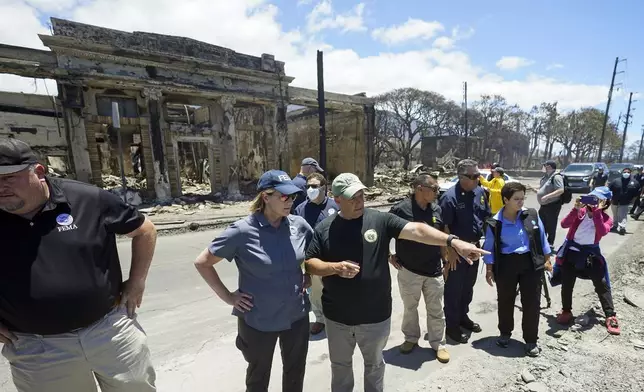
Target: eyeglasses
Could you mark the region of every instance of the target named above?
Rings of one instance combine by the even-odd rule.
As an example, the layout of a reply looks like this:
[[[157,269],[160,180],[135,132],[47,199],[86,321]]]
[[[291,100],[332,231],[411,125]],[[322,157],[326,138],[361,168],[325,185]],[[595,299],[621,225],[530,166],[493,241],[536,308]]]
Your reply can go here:
[[[308,188],[316,189],[320,187],[321,187],[321,185],[313,184],[309,184],[305,186]]]
[[[467,178],[471,180],[475,180],[479,179],[480,175],[480,173],[476,173],[474,174],[469,175],[467,174],[461,174],[461,176]]]

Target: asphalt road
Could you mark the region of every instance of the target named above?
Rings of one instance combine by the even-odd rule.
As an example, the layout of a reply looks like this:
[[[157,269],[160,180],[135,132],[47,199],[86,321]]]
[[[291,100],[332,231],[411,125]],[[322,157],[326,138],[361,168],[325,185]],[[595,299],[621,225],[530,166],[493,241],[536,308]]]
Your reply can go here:
[[[217,298],[198,275],[192,263],[197,255],[220,230],[159,237],[155,257],[148,281],[146,295],[138,317],[146,330],[158,374],[158,387],[161,392],[244,391],[245,362],[235,346],[236,320],[231,314],[231,308]],[[484,359],[497,360],[490,353],[493,342],[486,338],[497,334],[496,299],[495,290],[487,286],[483,275],[479,275],[470,315],[485,330],[471,339],[470,344],[448,347],[453,358],[449,365],[439,365],[430,349],[423,348],[407,356],[400,355],[395,347],[403,342],[401,330],[402,307],[394,272],[392,268],[394,308],[392,318],[392,332],[386,350],[387,371],[385,382],[386,390],[402,391],[423,390],[422,385],[430,377],[465,371],[484,355]],[[310,392],[330,390],[330,366],[326,339],[322,336],[311,341],[308,358],[305,391]],[[236,288],[237,272],[234,264],[225,261],[216,266],[226,285],[232,290]],[[629,237],[610,234],[602,244],[607,255],[622,246]],[[273,370],[270,391],[281,391],[281,360],[277,348]],[[15,391],[11,383],[8,364],[3,358],[0,367],[0,391]],[[356,390],[362,390],[362,359],[357,349],[354,361]],[[130,257],[129,242],[119,242],[119,249],[126,272]],[[552,290],[553,308],[546,311],[553,315],[560,306],[559,290]],[[588,281],[577,282],[576,292],[590,292],[593,288]],[[515,337],[521,340],[520,319],[517,315]],[[526,205],[536,207],[536,196],[530,193]],[[629,221],[629,232],[638,229],[641,223]],[[557,244],[561,243],[565,235],[564,230],[558,229]],[[573,206],[571,202],[563,208],[560,218]],[[520,346],[516,345],[516,356],[521,355]],[[421,321],[425,314],[421,309]]]

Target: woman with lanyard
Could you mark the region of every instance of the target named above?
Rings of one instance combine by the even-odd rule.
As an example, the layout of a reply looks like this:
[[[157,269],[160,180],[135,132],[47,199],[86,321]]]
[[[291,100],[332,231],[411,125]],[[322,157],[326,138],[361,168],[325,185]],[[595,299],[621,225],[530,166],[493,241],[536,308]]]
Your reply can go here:
[[[522,328],[526,354],[532,357],[539,356],[541,351],[537,343],[540,312],[540,299],[542,284],[542,276],[545,267],[550,264],[549,257],[551,251],[547,241],[544,228],[536,210],[523,208],[525,197],[526,187],[518,182],[506,183],[501,191],[504,206],[494,217],[489,219],[483,249],[491,253],[482,257],[487,268],[486,279],[491,287],[496,281],[498,300],[498,312],[500,336],[497,341],[497,345],[503,348],[508,347],[514,326],[514,305],[517,293],[517,285],[519,288],[523,312]]]
[[[302,217],[289,215],[296,194],[301,191],[284,171],[272,170],[262,174],[257,186],[258,194],[252,203],[250,215],[232,224],[201,253],[195,262],[196,267],[202,277],[219,297],[233,308],[233,315],[238,316],[238,333],[236,345],[247,362],[246,392],[264,392],[268,390],[274,350],[279,338],[283,365],[282,392],[302,392],[308,346],[310,305],[306,290],[310,280],[303,271],[305,251],[314,231]],[[232,292],[224,285],[214,266],[223,259],[235,262],[239,271],[239,289]]]
[[[611,205],[612,192],[606,186],[597,188],[587,195],[577,199],[574,207],[561,223],[562,228],[569,228],[566,240],[557,253],[557,258],[551,281],[552,286],[562,284],[562,300],[563,310],[557,317],[558,324],[569,325],[574,319],[572,312],[572,299],[574,286],[577,278],[588,279],[592,281],[606,317],[606,328],[610,334],[619,335],[620,329],[614,308],[606,259],[602,255],[599,243],[601,239],[609,233],[613,222],[612,218],[605,212]]]

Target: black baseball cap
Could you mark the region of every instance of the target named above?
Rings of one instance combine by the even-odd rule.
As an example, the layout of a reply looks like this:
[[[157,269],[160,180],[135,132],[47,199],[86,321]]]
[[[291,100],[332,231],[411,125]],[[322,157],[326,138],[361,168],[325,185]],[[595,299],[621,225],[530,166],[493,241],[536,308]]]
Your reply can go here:
[[[319,172],[324,172],[324,170],[314,158],[308,157],[304,159],[303,159],[301,163],[301,166],[313,166]]]
[[[28,144],[14,138],[5,138],[0,140],[0,175],[12,174],[23,170],[33,164],[38,163],[37,157]]]
[[[289,195],[301,192],[303,191],[295,185],[287,173],[279,170],[271,170],[264,173],[260,178],[257,185],[257,190],[262,191],[268,189],[274,189],[283,194],[284,195]]]
[[[553,169],[556,169],[557,167],[557,165],[555,161],[553,160],[548,160],[543,163],[543,166],[549,166]]]

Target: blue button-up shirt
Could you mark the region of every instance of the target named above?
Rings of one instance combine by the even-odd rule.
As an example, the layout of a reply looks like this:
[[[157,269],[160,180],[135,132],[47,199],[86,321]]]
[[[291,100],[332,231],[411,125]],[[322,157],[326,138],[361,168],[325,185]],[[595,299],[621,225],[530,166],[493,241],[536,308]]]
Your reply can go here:
[[[518,212],[515,222],[508,221],[503,215],[504,207],[493,217],[501,224],[501,245],[500,254],[524,254],[530,252],[530,243],[528,234],[525,230],[523,221],[519,217],[520,212]],[[484,264],[492,264],[495,262],[494,247],[495,236],[490,227],[487,227],[483,249],[491,253],[483,256]],[[547,240],[543,224],[540,218],[537,218],[540,231],[541,241],[544,255],[548,255],[552,252]]]
[[[314,228],[317,224],[325,219],[329,216],[336,214],[340,209],[333,199],[326,197],[322,203],[318,204],[312,202],[308,200],[298,206],[295,210],[295,214],[304,218],[310,226]]]
[[[303,265],[306,249],[314,231],[302,217],[291,215],[283,219],[278,229],[272,226],[262,213],[256,213],[234,223],[212,242],[209,247],[210,254],[236,262],[239,272],[238,291],[252,295],[253,309],[243,313],[234,309],[233,314],[244,319],[247,324],[255,329],[268,332],[288,330],[294,322],[298,321],[307,315],[310,309],[309,299],[303,287]]]

